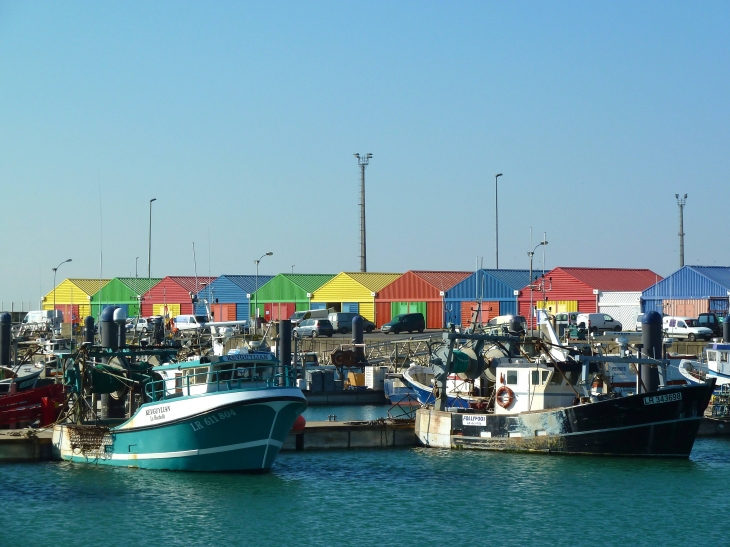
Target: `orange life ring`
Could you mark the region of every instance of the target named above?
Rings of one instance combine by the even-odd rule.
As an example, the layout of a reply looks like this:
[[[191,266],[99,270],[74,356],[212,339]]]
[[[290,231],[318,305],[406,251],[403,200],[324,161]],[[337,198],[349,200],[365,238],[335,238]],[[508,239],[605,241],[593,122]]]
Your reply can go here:
[[[514,393],[509,387],[502,385],[498,390],[496,394],[496,401],[502,408],[507,408],[513,404],[514,400]]]

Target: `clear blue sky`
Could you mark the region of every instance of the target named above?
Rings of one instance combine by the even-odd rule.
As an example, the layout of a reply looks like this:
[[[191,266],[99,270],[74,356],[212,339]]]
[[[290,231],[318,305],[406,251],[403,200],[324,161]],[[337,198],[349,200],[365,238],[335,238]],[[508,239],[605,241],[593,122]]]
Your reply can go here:
[[[57,277],[99,277],[102,250],[104,278],[133,275],[137,255],[140,275],[146,275],[149,199],[153,198],[152,276],[194,274],[192,242],[196,242],[198,275],[253,274],[255,259],[268,250],[275,254],[261,261],[260,274],[334,272],[359,270],[359,172],[353,152],[375,154],[367,172],[368,271],[404,272],[409,269],[473,270],[477,255],[494,267],[494,174],[499,172],[500,268],[528,268],[529,228],[534,227],[534,244],[547,232],[546,266],[645,267],[667,276],[679,267],[677,193],[689,193],[685,214],[685,263],[730,265],[727,248],[730,151],[730,3],[726,2],[22,2],[0,1],[0,202],[2,206],[0,301],[34,301],[52,289],[52,268],[68,257]],[[534,268],[542,268],[542,253],[537,253]]]

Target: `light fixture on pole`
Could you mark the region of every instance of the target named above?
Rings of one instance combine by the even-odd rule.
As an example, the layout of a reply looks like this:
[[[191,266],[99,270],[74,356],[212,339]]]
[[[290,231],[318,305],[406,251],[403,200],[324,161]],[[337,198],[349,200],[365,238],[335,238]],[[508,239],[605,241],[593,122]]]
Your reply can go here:
[[[255,317],[254,316],[255,324],[255,328],[258,329],[258,293],[258,270],[260,261],[266,256],[272,256],[274,252],[268,252],[263,254],[259,259],[255,260],[256,272],[255,282],[256,290],[254,294],[255,296],[255,305],[254,309]]]
[[[361,174],[360,195],[360,237],[361,241],[360,248],[360,272],[367,272],[366,263],[366,239],[365,216],[365,168],[369,165],[369,160],[374,156],[370,153],[361,156],[359,153],[355,153],[354,156],[357,160],[360,167]]]
[[[498,178],[504,175],[500,173],[495,175],[495,237],[496,259],[496,269],[499,270],[498,253],[498,191]]]
[[[148,279],[151,278],[151,234],[152,212],[152,202],[156,201],[156,197],[149,200],[149,226],[148,249]]]
[[[54,276],[53,287],[54,285],[53,292],[53,327],[55,330],[56,322],[56,273],[58,269],[62,264],[67,263],[72,261],[72,259],[67,259],[59,264],[58,266],[52,269]]]
[[[541,242],[536,245],[532,251],[528,252],[528,255],[530,259],[529,281],[530,297],[530,328],[532,331],[532,319],[534,314],[533,311],[533,294],[534,286],[532,277],[533,265],[533,257],[535,252],[538,247],[549,244],[544,238]]]
[[[679,229],[680,247],[679,251],[680,267],[681,269],[684,265],[684,241],[683,220],[683,209],[686,203],[687,194],[684,194],[681,199],[679,194],[675,194],[679,208]]]

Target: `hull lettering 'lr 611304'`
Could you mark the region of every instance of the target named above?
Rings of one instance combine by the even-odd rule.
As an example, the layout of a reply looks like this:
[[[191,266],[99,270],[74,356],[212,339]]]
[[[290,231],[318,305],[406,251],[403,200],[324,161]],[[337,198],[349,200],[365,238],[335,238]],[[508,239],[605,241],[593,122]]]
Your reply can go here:
[[[537,339],[530,341],[538,351],[537,358],[528,358],[519,346],[527,341],[516,336],[491,336],[482,333],[445,333],[442,345],[432,348],[430,367],[414,365],[403,379],[422,387],[432,385],[427,406],[416,411],[416,436],[424,446],[570,454],[658,457],[688,457],[714,387],[714,379],[691,385],[670,385],[665,382],[668,360],[651,359],[623,351],[617,356],[601,355],[585,349],[582,353]],[[608,363],[629,365],[654,374],[657,386],[653,387],[637,372],[637,386],[634,393],[620,393],[612,389]]]

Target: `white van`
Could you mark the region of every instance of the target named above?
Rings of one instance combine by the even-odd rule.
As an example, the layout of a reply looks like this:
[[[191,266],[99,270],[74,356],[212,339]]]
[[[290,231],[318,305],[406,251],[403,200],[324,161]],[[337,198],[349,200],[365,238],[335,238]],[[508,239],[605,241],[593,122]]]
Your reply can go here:
[[[209,323],[208,318],[204,315],[179,315],[174,318],[174,323],[176,328],[181,331],[190,330],[199,330],[205,327],[206,324]]]
[[[576,318],[577,325],[582,328],[586,328],[590,333],[613,331],[618,332],[622,331],[623,327],[621,323],[610,316],[611,315],[600,313],[580,313]]]
[[[60,329],[64,319],[63,311],[59,310],[35,310],[28,312],[22,321],[21,326],[31,330],[44,328],[48,327],[56,330]]]
[[[688,317],[672,316],[663,317],[663,329],[666,335],[678,339],[686,339],[690,341],[694,341],[698,339],[710,340],[713,336],[713,332],[710,328],[700,326],[697,319]]]

